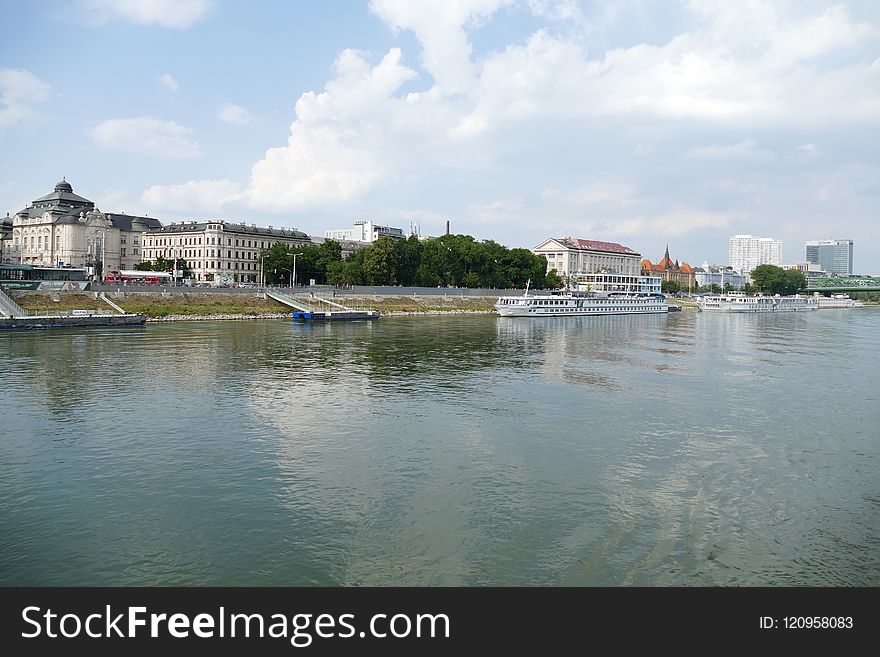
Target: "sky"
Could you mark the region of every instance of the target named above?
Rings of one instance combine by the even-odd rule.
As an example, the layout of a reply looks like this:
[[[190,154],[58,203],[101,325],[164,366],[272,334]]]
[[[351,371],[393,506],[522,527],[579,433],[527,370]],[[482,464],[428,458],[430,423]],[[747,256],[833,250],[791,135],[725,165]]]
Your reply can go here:
[[[297,228],[315,236],[361,219],[438,236],[449,219],[452,232],[531,249],[548,238],[569,236],[622,243],[657,263],[667,249],[680,262],[727,264],[729,237],[741,233],[782,240],[784,263],[803,262],[805,240],[853,238],[856,273],[880,274],[880,4],[873,0],[848,2],[687,0],[683,2],[542,0],[303,0],[296,2],[265,0],[0,0],[0,209],[13,214],[49,191],[62,176],[103,211],[150,215],[164,221],[218,219]]]

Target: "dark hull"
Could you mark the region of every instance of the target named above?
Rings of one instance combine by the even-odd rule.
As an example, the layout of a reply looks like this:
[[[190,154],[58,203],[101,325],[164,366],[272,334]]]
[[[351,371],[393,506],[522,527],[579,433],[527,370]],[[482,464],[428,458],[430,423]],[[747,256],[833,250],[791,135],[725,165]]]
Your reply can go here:
[[[145,324],[146,319],[144,315],[130,314],[132,315],[100,315],[53,317],[32,317],[0,318],[0,330],[22,330],[68,328],[115,327],[140,326]]]

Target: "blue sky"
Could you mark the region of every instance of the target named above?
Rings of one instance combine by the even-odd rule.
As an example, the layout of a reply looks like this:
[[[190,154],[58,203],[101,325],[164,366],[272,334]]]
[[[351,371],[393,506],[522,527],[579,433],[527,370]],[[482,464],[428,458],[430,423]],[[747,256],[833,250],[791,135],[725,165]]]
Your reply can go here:
[[[226,0],[69,0],[65,2],[0,0],[0,21],[5,27],[0,54],[0,209],[13,213],[48,191],[62,175],[103,210],[150,214],[164,220],[218,218],[300,228],[314,235],[364,219],[438,235],[450,218],[453,231],[531,248],[547,237],[571,236],[621,242],[657,262],[668,243],[673,257],[693,263],[726,263],[729,236],[745,233],[782,239],[785,262],[801,261],[806,240],[854,238],[856,270],[880,275],[880,240],[876,240],[880,194],[880,9],[876,2],[687,2],[532,0],[241,2]]]

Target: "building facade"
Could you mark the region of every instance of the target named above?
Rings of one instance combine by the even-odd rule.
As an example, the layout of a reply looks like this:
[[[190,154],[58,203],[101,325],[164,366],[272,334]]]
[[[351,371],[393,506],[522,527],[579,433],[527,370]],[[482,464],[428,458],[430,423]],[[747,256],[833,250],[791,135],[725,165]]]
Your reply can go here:
[[[728,287],[739,290],[744,288],[748,280],[748,276],[740,273],[729,266],[711,265],[707,263],[703,263],[703,265],[694,269],[695,287],[706,287],[714,285],[723,290]]]
[[[293,229],[266,227],[258,227],[254,224],[235,223],[217,220],[202,222],[173,222],[168,225],[149,229],[143,237],[144,260],[154,260],[160,256],[168,260],[184,259],[194,281],[217,285],[229,283],[259,283],[263,281],[260,258],[260,252],[279,243],[294,247],[311,244],[311,238],[305,233]]]
[[[379,237],[386,236],[392,239],[405,239],[405,235],[402,229],[379,225],[371,221],[355,221],[352,228],[334,229],[327,230],[324,235],[325,239],[331,239],[339,242],[348,241],[372,243],[379,239]]]
[[[831,274],[844,275],[853,275],[853,240],[819,240],[806,242],[805,249],[805,260],[815,265],[820,269]]]
[[[117,213],[103,213],[90,200],[75,194],[70,183],[63,180],[55,185],[53,192],[32,201],[31,205],[4,221],[2,258],[4,262],[57,267],[89,267],[97,278],[110,269],[131,269],[142,260],[142,236],[148,229],[162,226],[157,219]]]
[[[591,292],[623,292],[631,294],[662,294],[662,282],[659,276],[635,276],[622,274],[602,273],[589,274],[584,272],[574,275],[574,285],[578,291]]]
[[[664,281],[670,281],[678,283],[682,291],[692,292],[695,288],[694,269],[686,262],[680,264],[677,260],[673,262],[670,257],[668,246],[667,246],[664,258],[656,264],[651,263],[648,259],[641,260],[641,272],[643,276],[649,276],[658,277]]]
[[[535,255],[544,255],[547,260],[547,271],[555,270],[561,277],[576,277],[582,274],[594,274],[601,273],[618,274],[638,278],[641,274],[640,264],[641,258],[640,254],[625,246],[615,243],[566,237],[548,239],[532,250]]]
[[[729,266],[741,274],[748,274],[760,265],[767,264],[780,266],[782,261],[782,242],[772,238],[757,238],[750,235],[737,235],[729,239]]]

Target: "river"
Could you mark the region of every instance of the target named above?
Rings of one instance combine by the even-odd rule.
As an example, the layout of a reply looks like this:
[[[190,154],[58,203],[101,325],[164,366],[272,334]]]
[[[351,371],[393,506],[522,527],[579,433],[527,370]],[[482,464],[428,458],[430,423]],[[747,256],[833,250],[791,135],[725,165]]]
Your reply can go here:
[[[142,328],[38,331],[0,335],[0,585],[236,585],[667,586],[762,585],[879,586],[880,568],[880,308],[759,316],[682,312],[668,315],[521,319],[480,315],[385,317],[374,323],[297,324],[284,320],[150,324]]]

